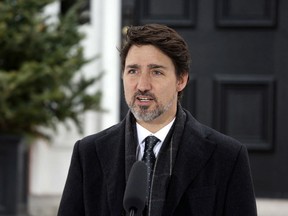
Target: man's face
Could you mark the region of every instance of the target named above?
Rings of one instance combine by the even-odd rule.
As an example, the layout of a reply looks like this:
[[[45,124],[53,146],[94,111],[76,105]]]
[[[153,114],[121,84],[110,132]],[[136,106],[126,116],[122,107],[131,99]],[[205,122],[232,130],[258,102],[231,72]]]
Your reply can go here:
[[[123,79],[125,98],[128,105],[138,122],[144,122],[149,123],[154,122],[163,124],[170,121],[174,118],[177,108],[177,96],[179,91],[183,90],[187,83],[188,75],[181,78],[182,79],[177,79],[176,74],[175,67],[171,59],[160,50],[154,46],[148,45],[137,46],[133,45],[128,52],[123,73]]]

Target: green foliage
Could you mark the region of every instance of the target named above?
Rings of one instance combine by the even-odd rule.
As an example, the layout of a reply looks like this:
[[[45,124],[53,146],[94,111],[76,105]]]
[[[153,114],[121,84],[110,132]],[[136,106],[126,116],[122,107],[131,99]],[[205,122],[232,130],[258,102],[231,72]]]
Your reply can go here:
[[[79,45],[84,36],[77,29],[77,8],[76,6],[70,10],[63,16],[59,16],[59,22],[55,23],[48,22],[49,17],[43,15],[43,8],[55,0],[5,0],[0,2],[0,132],[3,133],[27,135],[34,137],[46,137],[48,136],[39,129],[40,126],[56,129],[58,122],[67,122],[69,119],[75,122],[80,132],[82,131],[81,120],[80,116],[84,111],[91,110],[101,110],[100,106],[101,92],[97,91],[90,94],[87,93],[87,89],[100,79],[100,76],[90,79],[86,78],[81,75],[81,68],[89,61],[83,57],[83,48]]]

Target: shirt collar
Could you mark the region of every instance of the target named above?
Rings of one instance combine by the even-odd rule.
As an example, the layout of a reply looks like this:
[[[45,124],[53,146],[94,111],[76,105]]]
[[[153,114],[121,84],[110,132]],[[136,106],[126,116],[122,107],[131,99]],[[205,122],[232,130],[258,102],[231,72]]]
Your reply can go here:
[[[157,137],[160,141],[161,142],[163,142],[167,135],[175,120],[175,117],[172,121],[155,133],[150,132],[150,131],[143,127],[139,124],[136,122],[137,133],[138,137],[138,142],[139,144],[143,143],[146,137],[152,135]]]

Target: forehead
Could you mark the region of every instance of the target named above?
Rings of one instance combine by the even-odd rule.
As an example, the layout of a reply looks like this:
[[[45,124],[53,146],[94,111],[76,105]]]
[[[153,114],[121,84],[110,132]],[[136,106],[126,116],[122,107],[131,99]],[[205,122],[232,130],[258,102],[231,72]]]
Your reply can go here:
[[[139,61],[143,63],[156,63],[161,62],[167,64],[173,64],[172,59],[158,48],[156,46],[150,45],[132,45],[127,54],[125,63],[133,63],[133,61]]]

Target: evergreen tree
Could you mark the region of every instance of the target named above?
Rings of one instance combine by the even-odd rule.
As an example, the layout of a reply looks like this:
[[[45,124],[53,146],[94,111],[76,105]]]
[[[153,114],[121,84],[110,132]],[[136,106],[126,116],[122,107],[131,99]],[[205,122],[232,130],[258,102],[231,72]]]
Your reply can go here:
[[[73,120],[81,133],[82,129],[80,117],[85,110],[101,110],[100,106],[101,92],[97,91],[91,94],[87,94],[87,89],[100,79],[100,75],[92,79],[85,78],[81,72],[81,68],[89,61],[83,57],[83,48],[79,45],[84,36],[78,31],[77,12],[77,5],[70,10],[64,15],[59,15],[59,23],[48,23],[49,16],[43,14],[44,8],[55,0],[1,0],[0,5],[0,133],[48,137],[43,131],[39,130],[39,126],[42,126],[56,129],[59,122],[65,122],[69,119]]]

